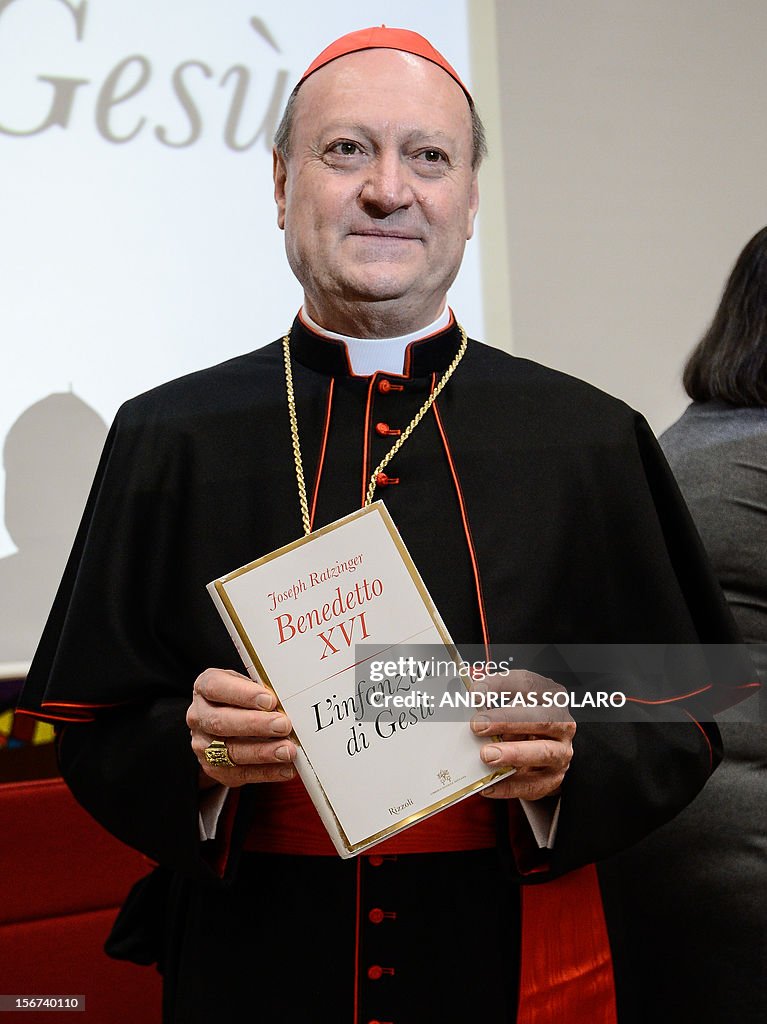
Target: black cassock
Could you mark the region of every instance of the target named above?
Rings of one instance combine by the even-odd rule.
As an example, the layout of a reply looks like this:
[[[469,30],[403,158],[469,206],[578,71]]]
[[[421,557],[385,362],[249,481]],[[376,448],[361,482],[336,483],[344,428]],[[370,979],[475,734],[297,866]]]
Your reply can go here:
[[[680,709],[678,723],[579,724],[563,792],[556,840],[543,872],[523,874],[507,835],[505,804],[500,804],[497,850],[404,856],[383,863],[240,853],[253,814],[252,787],[241,794],[222,884],[215,868],[221,842],[198,842],[197,767],[184,718],[195,677],[207,666],[242,668],[205,588],[208,582],[293,540],[302,533],[280,342],[160,387],[123,405],[112,427],[76,543],[21,699],[21,708],[66,722],[59,747],[63,773],[80,802],[110,831],[164,866],[129,902],[110,949],[120,955],[159,959],[166,974],[166,1020],[188,1023],[252,1006],[254,1019],[418,1022],[514,1019],[518,975],[520,882],[541,883],[622,850],[674,815],[702,786],[719,756],[717,728],[698,725]],[[679,493],[645,421],[627,406],[580,381],[473,341],[445,391],[385,471],[393,482],[378,489],[458,646],[483,641],[483,617],[490,644],[730,643],[737,635]],[[296,320],[290,344],[303,458],[316,528],[362,505],[370,474],[454,357],[460,341],[456,325],[409,347],[405,375],[353,376],[342,344],[317,337]],[[620,1021],[631,1021],[631,972],[615,958]],[[567,1002],[567,986],[553,997],[559,1020],[586,1021],[589,1012]],[[394,906],[398,917],[371,926],[368,911]],[[608,914],[611,941],[620,945],[620,925]],[[546,941],[559,942],[557,920],[550,921]],[[395,969],[378,978],[367,975],[371,965]]]

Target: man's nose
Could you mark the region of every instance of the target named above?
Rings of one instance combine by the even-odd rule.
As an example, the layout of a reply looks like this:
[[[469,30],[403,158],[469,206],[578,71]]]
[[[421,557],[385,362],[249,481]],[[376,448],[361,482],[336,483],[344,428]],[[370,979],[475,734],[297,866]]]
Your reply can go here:
[[[379,153],[366,169],[366,175],[360,193],[360,200],[369,213],[378,211],[380,215],[387,215],[401,208],[406,208],[412,204],[414,198],[409,174],[402,157],[397,153]]]

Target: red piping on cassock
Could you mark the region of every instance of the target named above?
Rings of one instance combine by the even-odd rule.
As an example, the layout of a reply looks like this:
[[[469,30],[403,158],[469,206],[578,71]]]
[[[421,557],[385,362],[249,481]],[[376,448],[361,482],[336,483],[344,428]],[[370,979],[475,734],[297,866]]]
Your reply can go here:
[[[330,423],[335,378],[331,377],[327,397],[325,421],[324,425],[322,442],[315,477],[315,483],[310,514],[310,529],[313,530],[316,507],[321,477],[323,469]]]

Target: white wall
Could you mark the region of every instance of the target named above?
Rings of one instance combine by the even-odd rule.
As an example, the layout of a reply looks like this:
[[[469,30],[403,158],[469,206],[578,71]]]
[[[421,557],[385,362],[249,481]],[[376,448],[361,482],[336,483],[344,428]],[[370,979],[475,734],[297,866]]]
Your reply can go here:
[[[687,403],[678,381],[685,356],[702,334],[717,305],[725,279],[744,243],[767,222],[767,3],[756,0],[496,0],[496,11],[514,351],[583,377],[644,411],[655,430],[665,429]]]

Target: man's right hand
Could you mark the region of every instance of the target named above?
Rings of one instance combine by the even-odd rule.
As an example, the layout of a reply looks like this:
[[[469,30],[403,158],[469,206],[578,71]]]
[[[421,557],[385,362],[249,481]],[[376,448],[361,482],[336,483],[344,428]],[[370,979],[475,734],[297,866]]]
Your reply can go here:
[[[264,685],[232,670],[206,669],[197,678],[194,685],[194,697],[185,717],[191,732],[192,747],[201,767],[201,788],[207,788],[218,783],[232,788],[251,783],[288,781],[296,775],[293,765],[297,746],[288,738],[293,726],[286,715],[276,709],[276,697]],[[234,766],[215,766],[207,763],[204,750],[214,740],[224,741]]]

